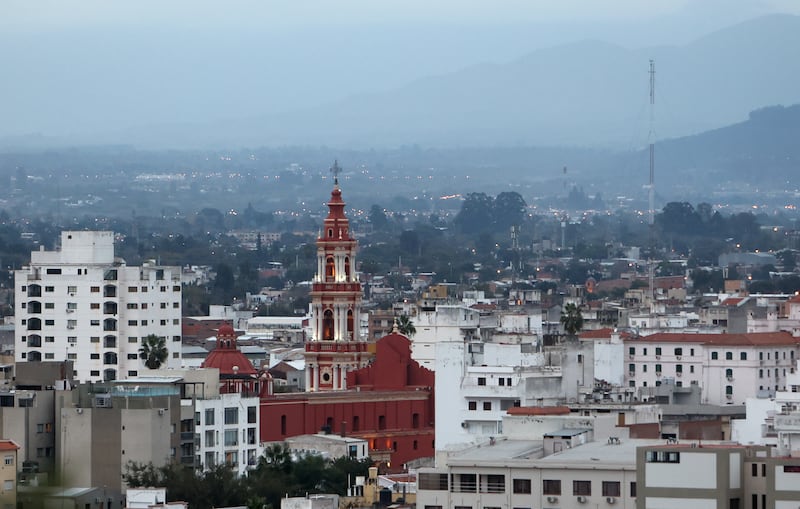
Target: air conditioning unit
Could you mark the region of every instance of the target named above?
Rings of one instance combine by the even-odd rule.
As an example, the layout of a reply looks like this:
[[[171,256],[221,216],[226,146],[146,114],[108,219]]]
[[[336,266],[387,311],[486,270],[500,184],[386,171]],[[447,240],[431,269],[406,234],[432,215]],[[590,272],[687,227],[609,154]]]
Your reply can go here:
[[[461,427],[465,429],[469,428],[469,423],[466,421],[462,421],[461,423]]]
[[[607,497],[606,500],[608,504],[614,504],[616,502],[616,498],[614,497]]]
[[[681,355],[677,355],[676,358],[677,360],[681,360],[682,358],[682,356]]]
[[[729,381],[733,381],[734,378],[731,376],[726,378],[728,379],[727,380]]]
[[[662,376],[662,372],[661,371],[657,371],[656,374],[657,377],[661,377]]]
[[[83,408],[76,408],[76,413],[78,414],[82,414],[83,412]]]
[[[163,416],[165,411],[165,409],[161,408],[159,409],[158,410],[158,414],[159,416]]]
[[[587,500],[588,499],[584,496],[578,496],[577,499],[578,502],[581,503],[585,503]]]
[[[676,372],[676,376],[679,377],[683,376],[682,375],[682,372],[678,371],[680,372]]]
[[[552,504],[558,502],[558,498],[555,496],[548,496],[547,498],[547,502]]]
[[[656,360],[660,360],[661,359],[661,355],[657,355],[659,354],[655,355]]]

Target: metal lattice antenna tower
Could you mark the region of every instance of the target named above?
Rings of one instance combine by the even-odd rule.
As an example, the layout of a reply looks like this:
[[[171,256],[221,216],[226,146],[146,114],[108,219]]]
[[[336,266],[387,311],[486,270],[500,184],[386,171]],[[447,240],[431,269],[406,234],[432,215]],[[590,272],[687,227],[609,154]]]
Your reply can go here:
[[[338,164],[338,160],[334,160],[334,164],[329,171],[333,174],[334,178],[334,184],[338,186],[338,177],[339,173],[341,173],[342,169],[340,168]]]
[[[650,68],[649,72],[650,78],[650,90],[649,131],[648,135],[649,141],[649,225],[652,227],[654,223],[654,154],[655,130],[654,126],[655,122],[654,114],[655,98],[655,64],[653,59],[649,60]]]
[[[654,207],[654,167],[655,117],[654,113],[655,101],[655,64],[653,59],[649,59],[650,93],[649,124],[649,183],[648,187],[649,209],[649,239],[650,247],[648,269],[648,285],[651,308],[651,312],[655,312],[655,293],[654,278],[653,253],[655,249],[654,226],[654,216],[655,212]]]

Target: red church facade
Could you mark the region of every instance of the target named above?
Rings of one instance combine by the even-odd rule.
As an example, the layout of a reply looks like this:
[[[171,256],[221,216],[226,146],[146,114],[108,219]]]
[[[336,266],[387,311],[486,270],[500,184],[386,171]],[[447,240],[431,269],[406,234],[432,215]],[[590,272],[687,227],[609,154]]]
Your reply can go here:
[[[416,459],[434,456],[434,373],[411,359],[410,342],[406,337],[395,333],[380,339],[376,344],[375,360],[367,367],[348,373],[347,390],[275,394],[261,396],[261,441],[280,441],[295,435],[318,433],[322,430],[355,436],[369,440],[371,458],[390,472],[402,471],[406,463]]]
[[[351,233],[338,180],[339,166],[335,163],[332,169],[335,179],[328,206],[329,211],[317,240],[317,270],[311,294],[312,337],[305,345],[306,392],[274,394],[270,378],[266,378],[262,388],[260,415],[261,441],[277,442],[293,436],[321,432],[342,433],[367,439],[370,445],[370,457],[386,471],[402,471],[406,463],[416,459],[434,456],[434,374],[411,359],[410,340],[395,331],[372,344],[361,337],[357,324],[361,303],[361,287],[356,270],[357,242]]]

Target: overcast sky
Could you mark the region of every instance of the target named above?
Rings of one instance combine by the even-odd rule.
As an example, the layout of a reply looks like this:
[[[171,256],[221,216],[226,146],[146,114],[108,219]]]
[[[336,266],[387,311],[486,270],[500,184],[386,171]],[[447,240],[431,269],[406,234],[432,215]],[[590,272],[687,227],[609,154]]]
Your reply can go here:
[[[683,44],[712,31],[767,13],[800,14],[800,0],[377,0],[0,0],[0,118],[0,136],[33,133],[61,135],[168,122],[192,122],[244,117],[313,106],[349,96],[395,89],[424,76],[448,73],[483,62],[506,63],[539,48],[593,38],[629,47]]]
[[[721,25],[747,18],[773,12],[800,13],[800,2],[792,0],[504,0],[493,2],[482,0],[336,0],[169,0],[110,1],[106,0],[3,0],[0,4],[0,26],[4,31],[23,32],[36,32],[68,28],[127,26],[164,26],[178,28],[234,27],[239,28],[287,28],[304,30],[316,26],[355,26],[367,24],[494,24],[547,23],[566,24],[647,23],[659,18],[670,17],[694,24]]]

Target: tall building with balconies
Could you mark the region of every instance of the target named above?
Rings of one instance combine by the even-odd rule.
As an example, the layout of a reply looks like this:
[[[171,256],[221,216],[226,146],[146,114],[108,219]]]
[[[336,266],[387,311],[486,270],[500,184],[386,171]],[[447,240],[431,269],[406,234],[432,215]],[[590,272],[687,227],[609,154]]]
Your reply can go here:
[[[138,355],[143,339],[150,334],[165,338],[168,354],[164,367],[181,367],[181,267],[161,266],[149,260],[141,266],[127,266],[124,260],[114,257],[114,233],[109,231],[66,231],[61,233],[61,248],[54,251],[32,251],[30,264],[15,272],[15,362],[59,361],[72,360],[74,368],[74,379],[82,381],[100,381],[135,376],[145,367]]]

